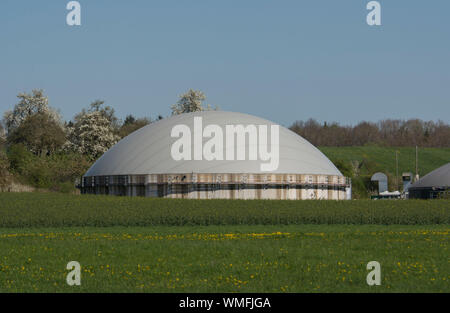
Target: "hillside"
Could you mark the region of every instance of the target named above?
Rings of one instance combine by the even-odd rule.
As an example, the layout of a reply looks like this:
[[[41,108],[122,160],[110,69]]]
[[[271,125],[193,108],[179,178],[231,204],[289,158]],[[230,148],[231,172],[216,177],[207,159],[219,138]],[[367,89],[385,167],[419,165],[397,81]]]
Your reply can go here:
[[[399,168],[399,173],[411,171],[414,175],[415,169],[415,147],[402,147],[398,148],[392,147],[362,146],[357,147],[320,147],[319,149],[333,162],[338,160],[349,161],[356,160],[361,161],[365,158],[376,163],[379,170],[384,172],[395,173],[395,151],[399,151],[399,156],[398,160]],[[423,176],[433,170],[449,162],[450,162],[450,148],[419,148],[418,152],[419,164],[419,175]]]
[[[378,171],[384,172],[389,177],[389,187],[391,191],[396,189],[395,182],[396,164],[395,151],[399,152],[398,157],[399,175],[401,176],[402,172],[411,172],[415,174],[415,147],[400,147],[359,146],[355,147],[318,147],[345,175],[353,178],[353,193],[356,198],[363,198],[368,197],[373,186],[370,182],[370,178],[372,174]],[[450,162],[450,148],[419,148],[418,156],[419,160],[419,174],[421,177],[433,170],[449,162]],[[360,166],[359,172],[355,174],[354,166]]]

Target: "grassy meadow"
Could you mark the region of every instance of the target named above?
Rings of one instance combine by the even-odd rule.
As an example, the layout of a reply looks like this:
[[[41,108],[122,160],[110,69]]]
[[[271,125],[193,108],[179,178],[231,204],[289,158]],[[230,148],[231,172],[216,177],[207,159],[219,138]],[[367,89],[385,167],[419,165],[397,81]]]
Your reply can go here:
[[[132,227],[37,229],[9,229],[0,231],[0,290],[4,292],[337,292],[448,292],[450,275],[448,247],[449,228],[445,226],[397,226],[364,225],[356,226],[334,225],[299,225],[271,226],[179,226],[171,227],[159,226],[150,228]],[[77,260],[82,266],[81,287],[71,287],[66,284],[66,265],[70,260]],[[382,285],[370,287],[366,284],[366,263],[374,260],[380,262],[382,273]]]
[[[256,201],[222,200],[212,201],[155,199],[97,196],[72,196],[46,193],[0,194],[0,292],[449,292],[450,262],[448,249],[450,225],[450,200],[431,201]],[[67,262],[77,260],[82,266],[81,286],[66,285]],[[382,285],[369,287],[366,282],[368,261],[378,261],[381,265]]]
[[[398,157],[399,173],[406,172],[415,172],[415,147],[394,147],[362,146],[354,146],[352,147],[320,147],[319,149],[333,162],[340,160],[349,162],[355,160],[361,161],[364,159],[374,163],[376,169],[385,173],[396,174],[396,162],[395,151],[399,152]],[[419,174],[422,176],[449,162],[450,158],[450,148],[419,148]]]

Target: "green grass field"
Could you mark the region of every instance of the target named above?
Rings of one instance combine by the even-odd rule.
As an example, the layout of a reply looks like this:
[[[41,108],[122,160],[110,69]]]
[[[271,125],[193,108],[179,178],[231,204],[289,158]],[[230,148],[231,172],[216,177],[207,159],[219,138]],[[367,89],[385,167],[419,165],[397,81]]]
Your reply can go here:
[[[449,292],[450,273],[448,247],[449,226],[388,226],[302,225],[272,226],[228,226],[138,227],[35,229],[0,229],[0,290],[4,292]],[[82,266],[81,286],[70,287],[65,282],[67,262],[77,260]],[[374,260],[381,263],[382,285],[369,287],[366,283],[366,263]]]
[[[450,200],[428,201],[255,201],[221,200],[213,201],[154,199],[100,196],[72,196],[50,193],[0,194],[0,292],[449,292],[450,262],[448,249],[450,224]],[[81,286],[67,286],[66,280],[68,261],[78,261],[82,268]],[[368,261],[378,261],[381,265],[382,285],[369,287],[366,283]]]

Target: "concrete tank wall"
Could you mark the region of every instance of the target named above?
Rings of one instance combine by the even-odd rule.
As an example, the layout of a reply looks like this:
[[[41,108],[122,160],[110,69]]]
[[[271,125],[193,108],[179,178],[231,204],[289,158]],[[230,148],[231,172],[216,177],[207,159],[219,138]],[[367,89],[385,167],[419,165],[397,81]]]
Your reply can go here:
[[[350,180],[342,176],[330,175],[277,174],[201,174],[189,173],[187,174],[161,174],[106,176],[84,177],[80,188],[83,194],[98,194],[128,196],[162,197],[169,198],[206,199],[272,199],[295,200],[305,199],[342,200],[348,199],[348,190],[351,185]]]

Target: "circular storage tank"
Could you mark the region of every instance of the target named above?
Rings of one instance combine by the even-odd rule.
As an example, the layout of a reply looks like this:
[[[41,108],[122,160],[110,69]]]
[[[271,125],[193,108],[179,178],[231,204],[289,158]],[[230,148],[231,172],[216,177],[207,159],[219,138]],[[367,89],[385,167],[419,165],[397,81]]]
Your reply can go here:
[[[103,155],[84,175],[81,187],[82,193],[159,197],[203,199],[219,198],[240,199],[347,199],[350,183],[324,154],[307,141],[288,129],[266,120],[247,114],[219,111],[204,111],[177,115],[149,124],[121,140]]]

